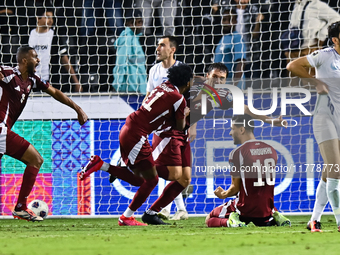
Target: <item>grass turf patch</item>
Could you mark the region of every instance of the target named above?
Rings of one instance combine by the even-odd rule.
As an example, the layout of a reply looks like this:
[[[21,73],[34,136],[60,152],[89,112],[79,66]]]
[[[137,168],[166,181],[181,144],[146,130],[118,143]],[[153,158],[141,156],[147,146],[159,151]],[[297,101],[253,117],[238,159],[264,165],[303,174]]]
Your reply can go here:
[[[309,219],[309,216],[295,216],[290,218],[292,222],[292,227],[273,227],[261,228],[257,227],[247,228],[207,228],[204,223],[204,218],[191,218],[186,221],[170,222],[174,225],[167,226],[119,227],[116,219],[47,219],[40,223],[35,223],[18,220],[0,220],[0,255],[14,255],[25,254],[38,255],[70,254],[74,255],[99,254],[120,254],[137,255],[168,254],[259,254],[318,254],[322,253],[333,254],[339,254],[339,234],[333,216],[323,216],[322,220],[324,233],[311,233],[306,228],[306,224]]]

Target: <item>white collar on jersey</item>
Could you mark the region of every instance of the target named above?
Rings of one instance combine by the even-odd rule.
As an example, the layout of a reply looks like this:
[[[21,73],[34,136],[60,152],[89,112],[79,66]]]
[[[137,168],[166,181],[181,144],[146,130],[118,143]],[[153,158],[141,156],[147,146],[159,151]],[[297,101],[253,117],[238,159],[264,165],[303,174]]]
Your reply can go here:
[[[21,72],[19,70],[19,66],[17,66],[13,68],[13,71],[17,73],[19,75],[21,75]]]

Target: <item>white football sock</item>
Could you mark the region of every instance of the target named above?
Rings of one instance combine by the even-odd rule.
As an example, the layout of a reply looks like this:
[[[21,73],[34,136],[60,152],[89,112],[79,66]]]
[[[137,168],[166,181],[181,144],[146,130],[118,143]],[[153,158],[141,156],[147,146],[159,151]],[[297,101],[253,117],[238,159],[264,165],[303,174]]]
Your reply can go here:
[[[186,211],[186,208],[184,204],[182,193],[180,193],[174,200],[175,203],[177,208],[177,211],[182,210],[182,211]]]
[[[133,216],[133,215],[135,211],[133,211],[128,207],[123,214],[123,215],[128,218],[132,216]]]
[[[339,179],[327,178],[327,182],[326,186],[328,199],[331,205],[334,215],[336,219],[337,225],[340,226],[340,199],[338,186],[339,182]]]
[[[322,214],[327,203],[328,203],[328,199],[326,187],[326,182],[321,179],[318,185],[316,192],[316,198],[315,202],[311,219],[311,221],[320,221],[321,219]]]
[[[105,162],[103,162],[103,164],[100,169],[101,170],[106,171],[107,172],[110,166],[111,165]]]

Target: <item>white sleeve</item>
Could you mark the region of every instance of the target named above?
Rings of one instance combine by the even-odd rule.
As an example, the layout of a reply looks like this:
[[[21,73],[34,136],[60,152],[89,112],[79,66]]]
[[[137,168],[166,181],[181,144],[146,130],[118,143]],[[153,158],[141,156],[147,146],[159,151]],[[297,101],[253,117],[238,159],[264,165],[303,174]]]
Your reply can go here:
[[[151,92],[154,88],[153,82],[154,74],[154,68],[152,68],[150,69],[149,78],[147,84],[146,92],[147,90],[147,92]]]
[[[32,36],[32,32],[31,30],[29,37],[28,45],[31,47],[33,47]]]
[[[321,66],[327,59],[327,52],[321,51],[323,50],[317,50],[319,51],[314,51],[314,52],[308,55],[307,54],[307,59],[310,65],[313,67],[317,68]]]

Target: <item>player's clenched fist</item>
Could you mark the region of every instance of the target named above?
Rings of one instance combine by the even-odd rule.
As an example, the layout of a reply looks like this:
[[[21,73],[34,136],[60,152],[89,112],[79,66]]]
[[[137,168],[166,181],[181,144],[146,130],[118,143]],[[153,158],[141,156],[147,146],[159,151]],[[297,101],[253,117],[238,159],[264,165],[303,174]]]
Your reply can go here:
[[[224,195],[225,191],[222,187],[219,186],[214,192],[214,193],[218,198],[223,199],[226,197]]]

